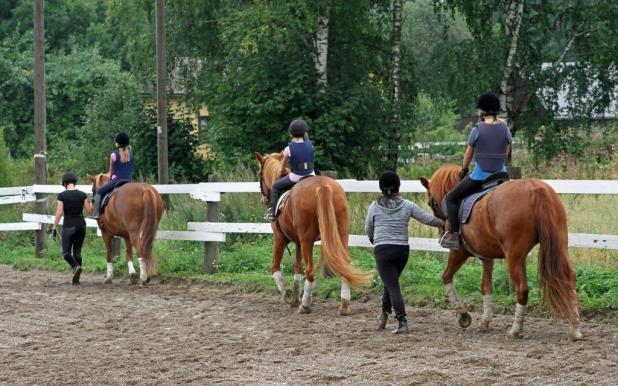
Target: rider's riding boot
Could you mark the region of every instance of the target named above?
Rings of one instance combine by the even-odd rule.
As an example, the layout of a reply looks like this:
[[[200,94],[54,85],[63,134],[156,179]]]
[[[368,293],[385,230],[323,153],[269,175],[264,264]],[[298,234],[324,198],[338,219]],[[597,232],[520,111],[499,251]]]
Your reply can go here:
[[[457,250],[460,249],[460,245],[459,236],[457,233],[451,232],[446,232],[442,237],[440,241],[440,245],[445,248],[453,249]]]
[[[397,317],[398,321],[398,327],[394,330],[391,332],[394,334],[403,334],[408,332],[408,328],[407,321],[405,315],[403,316]]]
[[[275,217],[273,209],[270,206],[266,211],[264,218],[266,220],[271,222],[275,220]]]
[[[377,320],[378,324],[377,326],[378,330],[382,330],[385,329],[389,315],[388,313],[383,311],[380,315],[379,315]]]
[[[93,206],[93,211],[91,216],[89,216],[93,219],[99,219],[100,214],[101,196],[97,194],[96,196],[95,194],[95,200]]]

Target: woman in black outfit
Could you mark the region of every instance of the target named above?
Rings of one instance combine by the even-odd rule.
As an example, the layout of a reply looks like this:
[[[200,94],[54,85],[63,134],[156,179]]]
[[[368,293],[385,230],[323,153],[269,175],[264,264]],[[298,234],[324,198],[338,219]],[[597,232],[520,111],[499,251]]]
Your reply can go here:
[[[56,238],[57,232],[57,227],[62,216],[64,215],[63,227],[61,237],[61,241],[64,259],[69,263],[72,268],[73,272],[72,284],[79,284],[79,280],[82,269],[81,249],[85,238],[86,230],[86,223],[82,213],[85,208],[88,213],[92,213],[92,206],[85,193],[76,189],[77,177],[72,173],[64,173],[62,180],[62,184],[66,190],[59,194],[57,200],[57,206],[54,223],[52,230],[52,237]]]

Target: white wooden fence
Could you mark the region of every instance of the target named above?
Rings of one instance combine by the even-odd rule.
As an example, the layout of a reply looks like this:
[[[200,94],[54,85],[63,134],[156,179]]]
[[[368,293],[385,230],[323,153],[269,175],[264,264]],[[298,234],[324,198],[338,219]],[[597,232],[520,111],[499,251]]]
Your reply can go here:
[[[205,258],[205,267],[213,267],[218,257],[217,243],[225,241],[225,235],[229,233],[272,233],[270,223],[218,223],[221,193],[260,193],[259,182],[209,182],[196,184],[154,185],[161,194],[189,194],[192,198],[208,202],[209,222],[187,223],[187,230],[161,231],[157,232],[157,239],[200,241],[205,242]],[[580,194],[613,195],[618,194],[618,180],[545,180],[558,194]],[[0,204],[24,203],[34,201],[36,193],[57,194],[65,189],[59,185],[34,185],[21,187],[0,188]],[[569,233],[569,247],[609,249],[618,250],[618,235],[605,235]],[[22,223],[0,223],[0,231],[40,230],[43,224],[53,224],[53,216],[23,213]],[[379,193],[378,181],[337,180],[348,193]],[[410,238],[410,248],[414,250],[441,252],[449,251],[440,247],[437,239],[427,238]],[[418,180],[402,181],[400,192],[424,193],[425,189]],[[360,247],[372,247],[365,235],[350,235],[349,245]],[[91,191],[91,185],[78,185],[78,189],[87,192]],[[97,227],[96,222],[88,218],[86,226]]]

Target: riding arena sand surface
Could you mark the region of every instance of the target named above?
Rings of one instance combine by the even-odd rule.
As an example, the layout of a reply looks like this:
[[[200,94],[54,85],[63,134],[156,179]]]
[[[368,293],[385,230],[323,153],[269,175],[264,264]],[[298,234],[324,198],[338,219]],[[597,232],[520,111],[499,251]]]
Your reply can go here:
[[[152,283],[145,288],[129,285],[126,279],[117,278],[112,285],[104,285],[102,276],[83,275],[81,286],[71,286],[69,273],[41,271],[19,272],[0,264],[0,384],[213,384],[420,384],[473,385],[570,384],[618,385],[618,326],[583,323],[584,342],[568,341],[566,325],[555,326],[545,319],[526,318],[523,340],[508,340],[504,334],[513,317],[499,315],[494,318],[492,331],[483,333],[474,328],[480,315],[472,312],[473,325],[464,331],[458,327],[453,312],[430,308],[408,308],[410,334],[399,336],[390,335],[395,320],[390,320],[386,331],[375,331],[375,318],[379,310],[376,299],[366,303],[352,302],[354,315],[346,317],[337,316],[337,302],[317,300],[310,315],[301,315],[274,296],[262,294],[240,294],[231,287],[200,285],[183,282],[167,284]]]

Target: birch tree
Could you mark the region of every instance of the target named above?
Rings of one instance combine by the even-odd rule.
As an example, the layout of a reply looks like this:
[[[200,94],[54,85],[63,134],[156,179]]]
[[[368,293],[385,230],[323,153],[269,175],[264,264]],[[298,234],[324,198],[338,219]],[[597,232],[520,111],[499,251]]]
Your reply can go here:
[[[523,18],[524,0],[511,0],[506,7],[504,28],[506,37],[510,39],[510,44],[502,79],[500,86],[500,100],[501,110],[505,113],[507,124],[510,122],[513,101],[512,94],[512,76],[519,39],[519,33]]]
[[[317,22],[317,30],[313,41],[314,45],[313,59],[317,78],[317,85],[319,90],[323,92],[328,80],[327,71],[328,47],[329,23],[330,23],[329,10],[328,5],[323,5],[319,7]]]
[[[390,129],[390,139],[388,157],[389,166],[396,170],[397,166],[401,134],[400,119],[400,73],[401,51],[401,34],[402,12],[402,0],[393,0],[392,23],[392,44],[390,73],[389,96],[391,110],[390,111],[389,127]]]

